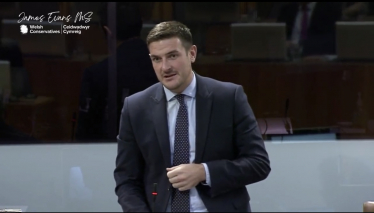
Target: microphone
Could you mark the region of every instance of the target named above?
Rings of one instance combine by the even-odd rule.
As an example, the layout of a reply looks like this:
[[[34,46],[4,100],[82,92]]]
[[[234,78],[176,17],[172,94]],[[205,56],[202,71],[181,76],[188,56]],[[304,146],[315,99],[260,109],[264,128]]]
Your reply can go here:
[[[74,112],[72,118],[72,128],[71,133],[72,131],[71,136],[71,141],[74,141],[75,125],[77,120],[77,117],[76,112]]]
[[[287,117],[289,106],[289,100],[287,97],[286,101],[285,112],[284,119],[285,117],[285,126],[286,130],[288,133],[289,135],[290,133],[290,125],[288,121]]]
[[[287,114],[289,106],[289,100],[287,97],[286,101],[285,112],[285,116],[286,118]]]
[[[153,193],[152,191],[153,199],[152,208],[152,212],[155,212],[155,202],[157,195],[157,183],[154,183],[153,186]]]

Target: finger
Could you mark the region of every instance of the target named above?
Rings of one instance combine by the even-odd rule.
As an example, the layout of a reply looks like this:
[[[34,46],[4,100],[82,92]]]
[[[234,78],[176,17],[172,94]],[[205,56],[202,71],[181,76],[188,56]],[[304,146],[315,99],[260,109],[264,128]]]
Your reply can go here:
[[[170,179],[168,180],[173,179],[174,183],[176,182],[180,182],[187,181],[187,176],[185,174],[181,173],[177,173],[177,175],[171,178],[168,178]]]
[[[199,183],[198,182],[194,182],[184,181],[180,183],[185,183],[180,185],[182,186],[178,188],[180,191],[184,191],[189,190],[194,187],[197,187],[195,186]]]
[[[178,176],[172,178],[171,179],[170,177],[169,182],[173,184],[176,183],[180,182],[180,180]]]
[[[167,172],[167,177],[168,175],[169,179],[182,173],[183,171],[182,172],[183,166],[182,168],[180,164],[179,166],[177,166],[170,168],[166,168],[171,170]]]
[[[180,165],[169,168],[165,168],[168,170],[166,171],[171,171],[181,166],[182,165],[184,164],[180,164]]]
[[[170,179],[177,176],[179,174],[177,170],[175,170],[167,172],[167,175],[169,179]]]
[[[167,168],[165,169],[168,171],[172,171],[179,167],[180,166],[173,166],[175,167]]]
[[[175,175],[174,176],[173,172],[169,172],[171,171],[167,172],[167,176],[169,180],[170,179],[174,177]]]
[[[185,183],[183,182],[180,182],[172,184],[173,188],[178,189],[185,186]]]
[[[184,191],[189,190],[185,187],[182,187],[177,189],[180,191]]]
[[[179,191],[184,191],[189,190],[193,187],[186,185],[178,188]]]

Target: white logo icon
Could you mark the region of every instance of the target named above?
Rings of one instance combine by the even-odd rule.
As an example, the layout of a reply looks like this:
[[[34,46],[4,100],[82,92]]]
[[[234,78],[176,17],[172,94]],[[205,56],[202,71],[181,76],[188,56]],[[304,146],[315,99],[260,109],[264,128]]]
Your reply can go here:
[[[28,27],[25,25],[21,25],[20,28],[21,33],[23,34],[27,34],[28,32]]]

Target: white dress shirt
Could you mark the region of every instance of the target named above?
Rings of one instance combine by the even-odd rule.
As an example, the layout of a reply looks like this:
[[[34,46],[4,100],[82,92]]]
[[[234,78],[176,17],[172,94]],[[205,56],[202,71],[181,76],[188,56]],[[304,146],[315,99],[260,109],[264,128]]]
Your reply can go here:
[[[185,96],[184,100],[187,107],[189,123],[189,133],[190,155],[190,163],[194,162],[196,150],[196,94],[196,78],[193,72],[193,79],[189,86],[182,92]],[[179,104],[178,100],[173,97],[178,94],[172,92],[165,87],[164,88],[165,92],[167,101],[167,110],[169,134],[171,155],[171,162],[173,165],[174,144],[176,119],[180,104]],[[190,191],[190,212],[207,212],[207,210],[197,191],[194,186]],[[206,164],[203,163],[205,169],[206,175],[206,185],[210,185],[210,178],[209,171]],[[167,208],[167,212],[171,212],[171,199],[169,199],[169,203]]]

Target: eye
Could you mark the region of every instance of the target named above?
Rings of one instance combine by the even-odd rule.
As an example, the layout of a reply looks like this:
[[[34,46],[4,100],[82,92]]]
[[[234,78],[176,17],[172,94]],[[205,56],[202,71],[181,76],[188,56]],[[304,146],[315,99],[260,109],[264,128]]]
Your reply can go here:
[[[157,58],[156,57],[152,58],[152,61],[155,62],[159,62],[160,60],[160,58]]]
[[[171,54],[169,57],[169,58],[174,59],[178,56],[175,54]]]

